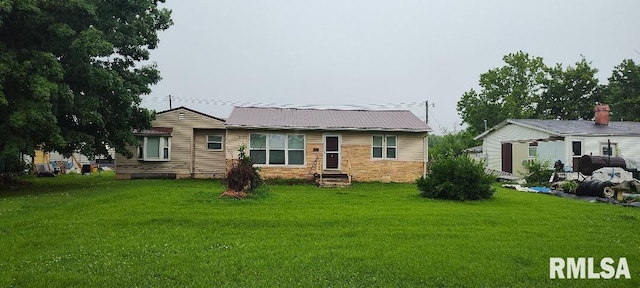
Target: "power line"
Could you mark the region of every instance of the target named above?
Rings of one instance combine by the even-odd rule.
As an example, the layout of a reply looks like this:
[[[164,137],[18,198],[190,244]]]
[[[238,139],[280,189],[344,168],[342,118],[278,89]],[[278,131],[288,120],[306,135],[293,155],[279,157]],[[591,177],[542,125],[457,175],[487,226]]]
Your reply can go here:
[[[255,107],[266,107],[289,108],[321,108],[342,107],[356,109],[369,109],[373,108],[382,109],[391,109],[415,107],[420,107],[425,105],[425,101],[406,102],[396,103],[387,103],[379,104],[381,103],[363,104],[290,104],[271,102],[258,102],[238,101],[220,100],[191,97],[177,96],[171,96],[172,101],[180,103],[203,104],[209,105],[224,106]],[[145,99],[145,100],[153,102],[160,101],[167,101],[167,97],[161,97],[156,96]]]

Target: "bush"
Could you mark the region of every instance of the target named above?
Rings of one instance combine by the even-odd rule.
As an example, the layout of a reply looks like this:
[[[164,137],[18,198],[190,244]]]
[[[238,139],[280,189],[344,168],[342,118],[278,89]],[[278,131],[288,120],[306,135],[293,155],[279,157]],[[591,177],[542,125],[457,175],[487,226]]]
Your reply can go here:
[[[417,185],[423,197],[447,199],[464,201],[465,200],[477,200],[490,198],[494,194],[495,190],[491,185],[495,180],[494,176],[486,175],[484,165],[471,159],[466,155],[450,156],[436,158],[431,165],[429,174],[425,177],[422,177],[417,180]]]
[[[534,158],[534,159],[527,161],[524,166],[527,172],[524,178],[529,183],[535,184],[536,183],[548,183],[550,178],[554,171],[549,168],[551,162],[547,160],[543,161],[538,158]]]
[[[259,168],[253,166],[253,162],[249,156],[247,156],[245,152],[246,146],[243,145],[238,149],[239,153],[239,157],[237,162],[230,170],[227,175],[227,185],[229,189],[237,191],[252,191],[262,183],[262,180],[258,172]]]
[[[25,174],[25,171],[28,171],[28,167],[26,163],[22,159],[22,157],[20,153],[16,151],[11,150],[0,153],[0,173],[6,174],[7,173],[19,175]]]

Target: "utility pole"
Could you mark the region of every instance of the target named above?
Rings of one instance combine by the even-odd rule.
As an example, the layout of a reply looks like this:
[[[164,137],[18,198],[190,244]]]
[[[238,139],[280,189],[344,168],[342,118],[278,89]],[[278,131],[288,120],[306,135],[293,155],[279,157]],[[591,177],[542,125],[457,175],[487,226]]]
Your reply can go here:
[[[427,99],[425,102],[425,109],[426,107],[425,116],[425,123],[428,124],[429,120],[429,102]]]
[[[428,124],[429,120],[429,102],[427,99],[425,102],[425,123]],[[435,104],[431,104],[431,107],[435,107]]]
[[[169,108],[171,111],[172,107],[172,97],[169,93]]]

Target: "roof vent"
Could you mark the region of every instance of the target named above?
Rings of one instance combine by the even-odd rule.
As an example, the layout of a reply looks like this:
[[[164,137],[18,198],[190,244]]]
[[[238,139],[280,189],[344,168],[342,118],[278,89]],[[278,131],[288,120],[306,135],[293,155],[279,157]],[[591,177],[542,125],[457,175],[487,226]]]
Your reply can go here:
[[[185,114],[186,113],[180,112],[178,116],[180,116],[177,118],[181,121],[185,119]]]
[[[605,126],[609,125],[609,115],[610,109],[609,105],[603,104],[599,104],[601,105],[597,105],[594,107],[595,115],[595,124],[597,125],[601,125]]]

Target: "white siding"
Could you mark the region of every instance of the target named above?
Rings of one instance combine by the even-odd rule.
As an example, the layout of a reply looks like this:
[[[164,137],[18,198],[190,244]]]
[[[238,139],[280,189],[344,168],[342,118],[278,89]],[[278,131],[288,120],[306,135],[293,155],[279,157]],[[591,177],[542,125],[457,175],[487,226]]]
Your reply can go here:
[[[617,145],[619,156],[630,159],[636,159],[640,160],[640,137],[626,136],[566,136],[564,141],[560,141],[538,142],[538,157],[542,160],[549,160],[551,167],[556,160],[561,160],[566,166],[572,166],[573,158],[581,155],[572,155],[572,141],[582,141],[582,155],[597,155],[601,155],[601,145],[606,144],[608,140]],[[523,141],[549,138],[551,134],[512,124],[506,125],[487,135],[483,139],[483,154],[487,168],[501,170],[501,143]],[[514,155],[513,163],[515,171],[517,161],[523,160],[521,155]]]
[[[607,137],[601,136],[599,137],[587,137],[581,138],[575,137],[571,139],[576,140],[583,140],[583,145],[584,149],[583,154],[586,155],[601,155],[600,146],[607,143],[607,140],[610,140],[613,145],[613,143],[617,144],[619,155],[615,156],[620,156],[625,158],[636,159],[640,159],[640,137],[620,136],[615,136]]]
[[[551,134],[512,124],[508,124],[505,126],[500,128],[484,137],[483,142],[483,152],[485,159],[487,168],[498,170],[501,170],[501,146],[503,142],[506,142],[522,140],[541,139],[545,139],[551,136]]]
[[[566,164],[571,162],[567,162],[567,159],[565,151],[565,141],[551,141],[549,142],[538,142],[538,158],[543,161],[549,161],[549,168],[552,168],[555,162],[559,160]]]

